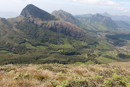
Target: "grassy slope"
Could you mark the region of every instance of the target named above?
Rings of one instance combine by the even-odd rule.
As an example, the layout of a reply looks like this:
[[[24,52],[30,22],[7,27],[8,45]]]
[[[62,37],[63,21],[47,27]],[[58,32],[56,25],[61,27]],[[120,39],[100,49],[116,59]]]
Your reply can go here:
[[[33,64],[25,65],[18,65],[20,64],[15,65],[9,64],[11,65],[6,65],[0,66],[0,81],[1,79],[0,85],[3,87],[82,87],[80,86],[93,87],[130,87],[130,74],[129,76],[130,70],[130,62],[125,62],[127,63],[122,62],[105,64],[98,65],[91,64],[94,62],[90,61],[85,63],[66,64],[68,65],[58,64],[49,64],[31,65]]]

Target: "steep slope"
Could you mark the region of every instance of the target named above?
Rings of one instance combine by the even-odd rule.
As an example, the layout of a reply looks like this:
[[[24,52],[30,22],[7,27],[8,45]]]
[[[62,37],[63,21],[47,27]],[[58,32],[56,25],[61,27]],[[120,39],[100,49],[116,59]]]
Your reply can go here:
[[[22,15],[27,18],[31,17],[34,18],[38,18],[44,21],[55,20],[57,20],[55,16],[52,15],[47,12],[46,12],[43,10],[31,4],[28,5],[22,10],[21,15]]]
[[[47,29],[48,29],[55,32],[59,33],[63,33],[64,35],[76,38],[80,38],[87,37],[88,36],[85,31],[80,28],[76,26],[71,24],[72,23],[67,23],[63,21],[59,20],[61,21],[54,21],[48,22],[48,24],[47,25],[43,25],[44,28]]]
[[[52,15],[54,15],[63,20],[67,22],[69,22],[73,24],[78,26],[79,27],[83,26],[82,23],[71,14],[62,10],[58,10],[60,11],[54,11],[53,10]]]

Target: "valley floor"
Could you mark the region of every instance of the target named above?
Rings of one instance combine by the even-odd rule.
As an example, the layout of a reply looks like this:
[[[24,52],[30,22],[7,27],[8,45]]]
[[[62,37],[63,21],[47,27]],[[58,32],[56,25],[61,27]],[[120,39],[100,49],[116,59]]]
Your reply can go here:
[[[74,64],[65,64],[67,65],[60,64],[54,63],[56,64],[41,64],[37,65],[31,64],[26,64],[20,65],[21,64],[12,65],[14,64],[2,65],[0,67],[0,86],[3,87],[130,87],[130,62],[117,62],[105,64],[96,64],[82,63],[78,62]]]

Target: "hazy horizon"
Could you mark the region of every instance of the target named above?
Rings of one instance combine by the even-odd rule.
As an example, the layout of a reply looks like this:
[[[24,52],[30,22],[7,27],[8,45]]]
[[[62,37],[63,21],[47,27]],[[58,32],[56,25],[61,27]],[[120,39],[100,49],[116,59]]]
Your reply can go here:
[[[59,10],[61,9],[74,15],[79,15],[91,13],[91,14],[102,13],[107,12],[108,14],[115,15],[125,15],[129,16],[130,14],[130,9],[129,4],[130,6],[130,1],[126,0],[97,0],[46,0],[48,1],[44,0],[36,0],[38,1],[32,0],[0,0],[0,12],[8,13],[11,12],[15,13],[16,17],[17,16],[21,13],[22,9],[28,5],[28,4],[32,4],[50,13],[51,13],[55,10]],[[7,15],[6,16],[10,15],[9,16],[12,14],[9,14]]]

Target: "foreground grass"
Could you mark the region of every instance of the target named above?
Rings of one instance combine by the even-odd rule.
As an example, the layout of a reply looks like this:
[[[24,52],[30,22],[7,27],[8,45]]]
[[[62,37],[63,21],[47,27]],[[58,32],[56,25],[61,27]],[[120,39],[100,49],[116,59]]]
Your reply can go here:
[[[19,65],[12,65],[12,64],[0,66],[0,86],[3,87],[130,87],[130,62],[125,62],[127,63],[121,62],[123,63],[113,63],[97,65],[91,64],[86,63],[86,64],[81,63],[69,64],[65,65],[61,64],[45,64],[35,65],[29,64]]]

